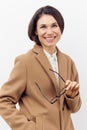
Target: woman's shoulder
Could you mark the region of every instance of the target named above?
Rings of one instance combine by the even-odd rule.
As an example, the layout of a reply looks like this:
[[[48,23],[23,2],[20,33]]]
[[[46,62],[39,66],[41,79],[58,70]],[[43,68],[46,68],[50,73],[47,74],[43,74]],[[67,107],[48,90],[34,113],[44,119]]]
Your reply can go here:
[[[28,51],[17,56],[16,55],[15,61],[27,62],[31,57],[32,59],[32,49],[28,50]]]
[[[70,62],[74,63],[74,61],[72,57],[68,54],[63,52],[58,49],[58,51],[59,57],[63,60],[67,60],[65,61]]]

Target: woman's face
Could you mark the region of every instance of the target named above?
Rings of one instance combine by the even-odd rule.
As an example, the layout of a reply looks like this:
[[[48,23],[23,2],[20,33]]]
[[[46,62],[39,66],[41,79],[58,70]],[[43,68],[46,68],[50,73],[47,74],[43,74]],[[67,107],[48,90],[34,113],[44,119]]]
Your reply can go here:
[[[38,38],[40,42],[43,47],[44,48],[48,48],[46,47],[52,48],[50,47],[55,47],[57,42],[58,42],[61,36],[61,31],[59,26],[57,22],[54,17],[50,15],[44,14],[44,16],[43,14],[37,22],[36,35],[38,35]]]

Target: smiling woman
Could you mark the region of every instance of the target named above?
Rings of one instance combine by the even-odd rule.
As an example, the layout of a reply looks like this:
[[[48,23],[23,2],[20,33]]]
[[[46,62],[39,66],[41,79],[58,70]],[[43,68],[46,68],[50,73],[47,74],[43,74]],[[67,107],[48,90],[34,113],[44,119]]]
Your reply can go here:
[[[14,67],[9,77],[9,80],[4,84],[3,85],[0,91],[0,114],[13,130],[74,130],[74,128],[71,117],[71,113],[75,113],[76,112],[80,109],[81,105],[81,100],[79,90],[80,89],[78,72],[77,72],[74,61],[67,55],[61,52],[57,46],[57,44],[61,37],[64,29],[64,21],[62,16],[60,12],[55,8],[51,6],[44,6],[46,7],[42,7],[36,11],[31,20],[29,24],[28,33],[29,38],[35,43],[34,47],[26,53],[21,55],[16,58]],[[19,103],[19,109],[16,108],[17,103]]]
[[[42,46],[42,47],[50,53],[53,54],[55,52],[55,48],[56,44],[59,40],[61,36],[61,31],[59,26],[57,22],[54,17],[50,15],[45,14],[41,16],[37,23],[36,34],[38,37],[39,41],[42,41],[40,42]]]

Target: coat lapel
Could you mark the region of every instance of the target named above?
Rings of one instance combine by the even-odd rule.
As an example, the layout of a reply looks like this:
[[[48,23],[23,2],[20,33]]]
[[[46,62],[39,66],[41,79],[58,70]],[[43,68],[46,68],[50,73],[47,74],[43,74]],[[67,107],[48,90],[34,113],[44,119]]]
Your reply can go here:
[[[48,69],[52,69],[52,68],[49,61],[48,60],[46,56],[43,51],[42,47],[37,45],[35,45],[33,49],[33,51],[36,55],[36,58],[44,70],[51,80],[54,86],[55,86],[56,92],[57,94],[58,92],[58,83],[54,73]]]
[[[67,78],[67,72],[68,70],[66,62],[67,64],[67,62],[64,54],[62,53],[58,50],[58,62],[59,74],[63,77],[66,82]],[[64,87],[64,83],[60,77],[59,79],[59,85],[60,87]]]

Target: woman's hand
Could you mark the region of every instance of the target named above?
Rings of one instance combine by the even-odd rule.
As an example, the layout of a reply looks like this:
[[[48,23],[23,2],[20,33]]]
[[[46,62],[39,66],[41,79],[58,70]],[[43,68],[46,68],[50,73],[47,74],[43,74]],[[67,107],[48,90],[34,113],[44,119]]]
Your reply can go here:
[[[79,92],[80,85],[75,81],[73,81],[67,80],[65,86],[66,84],[66,93],[67,97],[74,98]]]

